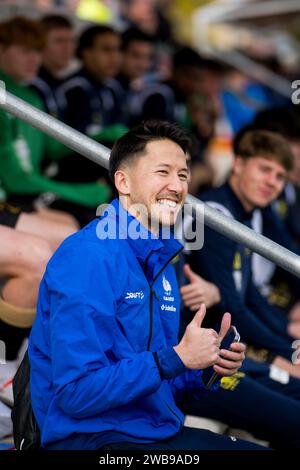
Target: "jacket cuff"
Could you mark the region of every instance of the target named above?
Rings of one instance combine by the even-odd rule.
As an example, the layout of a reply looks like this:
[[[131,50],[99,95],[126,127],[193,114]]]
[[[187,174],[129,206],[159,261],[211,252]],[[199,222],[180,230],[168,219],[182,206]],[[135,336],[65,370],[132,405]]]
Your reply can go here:
[[[153,353],[153,356],[159,371],[162,380],[166,379],[170,379],[186,371],[186,367],[178,355],[172,347],[162,350]]]

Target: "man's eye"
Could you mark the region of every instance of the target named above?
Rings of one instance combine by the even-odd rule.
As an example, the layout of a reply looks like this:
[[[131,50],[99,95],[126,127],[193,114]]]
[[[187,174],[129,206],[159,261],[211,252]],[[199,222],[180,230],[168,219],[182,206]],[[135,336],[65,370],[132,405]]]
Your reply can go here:
[[[263,166],[261,166],[261,171],[265,173],[269,172],[270,171],[269,167]]]
[[[161,174],[166,174],[169,173],[165,170],[158,170],[158,173]]]
[[[186,181],[188,177],[187,176],[186,174],[183,174],[179,175],[179,177],[182,181]]]

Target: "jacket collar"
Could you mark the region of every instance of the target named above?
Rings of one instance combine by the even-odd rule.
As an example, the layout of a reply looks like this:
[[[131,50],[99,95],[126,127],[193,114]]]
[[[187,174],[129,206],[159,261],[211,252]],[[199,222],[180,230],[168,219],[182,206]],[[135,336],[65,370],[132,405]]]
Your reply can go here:
[[[123,207],[118,199],[114,199],[111,204],[115,211],[117,226],[117,237],[121,239],[125,237],[127,241],[139,262],[145,271],[148,278],[154,278],[160,271],[177,253],[183,249],[182,245],[174,238],[174,234],[171,232],[169,237],[164,237],[162,232],[157,237],[145,227],[132,215],[126,210]]]
[[[41,66],[37,77],[45,81],[50,87],[54,87],[59,85],[60,84],[64,81],[63,78],[59,78],[53,75],[48,69],[43,66]]]
[[[233,190],[229,182],[228,182],[224,184],[224,189],[228,197],[228,199],[232,208],[233,209],[235,218],[240,221],[246,222],[251,220],[254,210],[248,211],[246,211],[241,202],[236,195]]]

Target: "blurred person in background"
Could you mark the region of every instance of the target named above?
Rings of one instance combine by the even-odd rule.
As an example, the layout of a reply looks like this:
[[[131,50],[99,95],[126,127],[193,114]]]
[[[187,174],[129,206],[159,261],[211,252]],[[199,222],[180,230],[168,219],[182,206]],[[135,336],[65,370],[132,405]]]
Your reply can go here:
[[[24,212],[19,208],[3,202],[0,205],[0,339],[5,342],[7,360],[15,360],[23,339],[28,336],[29,330],[35,316],[35,310],[39,285],[47,263],[54,251],[63,240],[76,231],[77,227],[67,215],[53,211],[47,211],[47,218],[42,211],[36,212]],[[49,216],[49,213],[55,217],[53,221]]]
[[[256,82],[239,70],[232,68],[228,68],[224,78],[222,95],[222,99],[227,118],[228,118],[232,127],[234,134],[240,130],[245,126],[251,123],[257,113],[262,110],[272,106],[272,101],[265,87],[259,83]]]
[[[44,104],[46,111],[54,117],[59,118],[59,106],[56,99],[55,91],[65,78],[74,57],[75,47],[75,38],[72,23],[65,17],[58,15],[48,15],[39,20],[45,34],[45,45],[42,54],[42,64],[37,75],[32,82],[33,89],[37,91]]]
[[[7,222],[2,212],[0,220],[0,339],[6,344],[6,360],[15,360],[24,338],[28,337],[30,328],[35,318],[36,307],[39,285],[48,261],[52,254],[53,250],[48,242],[43,238],[19,231],[7,225],[3,225]]]
[[[267,363],[258,363],[252,359],[246,358],[240,370],[231,377],[225,377],[221,379],[219,388],[213,393],[207,393],[199,400],[182,398],[177,404],[185,414],[192,416],[198,416],[216,420],[232,428],[249,432],[257,438],[266,441],[275,449],[288,448],[300,448],[300,442],[297,430],[300,413],[300,382],[297,378],[291,377]],[[179,275],[180,291],[182,303],[181,314],[181,325],[180,329],[181,335],[203,302],[208,309],[207,317],[209,321],[210,309],[221,302],[220,291],[217,286],[195,273],[188,264],[183,264],[183,271],[184,278]],[[182,263],[175,261],[175,268]],[[276,424],[280,422],[280,427]]]
[[[177,43],[173,33],[173,28],[160,2],[156,0],[126,0],[119,3],[121,28],[125,30],[131,27],[135,27],[147,34],[155,38],[156,44],[155,62],[152,70],[153,76],[158,77],[162,80],[166,80],[170,78],[172,65],[171,58]]]
[[[191,260],[192,269],[208,281],[217,285],[221,294],[221,303],[211,311],[211,320],[218,321],[218,308],[224,309],[227,304],[231,309],[234,323],[245,341],[256,350],[256,354],[262,362],[268,362],[285,370],[291,375],[300,378],[300,367],[291,363],[293,353],[292,344],[294,340],[299,338],[299,322],[289,321],[281,311],[270,305],[255,287],[252,270],[252,255],[250,250],[205,226],[204,237],[205,242],[201,250],[197,250],[192,253]],[[288,175],[293,166],[293,157],[289,146],[284,138],[269,131],[246,129],[236,136],[234,144],[235,159],[232,173],[227,183],[219,188],[208,191],[200,195],[201,199],[225,214],[260,232],[259,221],[262,213],[282,191]],[[276,216],[272,222],[272,239],[277,242],[279,237],[284,238]]]
[[[282,224],[282,230],[290,240],[289,244],[292,251],[299,251],[300,241],[300,117],[292,107],[282,107],[278,108],[271,108],[257,114],[253,122],[253,127],[257,129],[265,129],[282,135],[289,143],[294,159],[294,169],[289,173],[289,177],[281,193],[268,210],[263,212],[263,231],[272,238],[272,224],[271,231],[267,229],[270,224],[269,220],[274,212],[278,215]],[[256,254],[254,256],[255,262],[253,266],[255,281],[263,295],[267,296],[269,302],[279,307],[288,313],[290,318],[300,318],[299,299],[299,279]]]
[[[88,27],[80,36],[77,51],[77,56],[82,62],[82,68],[68,79],[57,91],[57,96],[61,104],[63,121],[77,130],[99,140],[106,141],[114,141],[115,137],[114,132],[118,132],[115,124],[122,121],[120,106],[121,90],[115,79],[120,70],[121,56],[120,48],[121,44],[119,33],[109,26],[102,25]]]
[[[17,206],[4,201],[0,202],[0,279],[1,289],[0,298],[1,340],[5,341],[8,360],[15,359],[22,341],[27,335],[34,318],[39,284],[48,260],[63,239],[75,232],[79,227],[72,215],[43,207],[36,207],[19,193],[23,191],[35,198],[38,189],[48,189],[47,180],[37,174],[32,168],[39,165],[39,158],[42,158],[44,135],[4,111],[0,111],[0,120],[1,124],[0,135],[1,146],[0,155],[0,170],[2,186],[2,198],[13,199],[15,195],[21,205]],[[43,43],[43,37],[37,22],[20,17],[8,20],[0,25],[0,75],[7,90],[41,108],[39,101],[27,88],[26,84],[35,74],[40,62],[40,53]]]
[[[147,75],[150,71],[153,63],[155,52],[155,38],[135,27],[131,27],[122,33],[121,40],[122,40],[121,45],[122,56],[120,73],[117,78],[118,80],[126,90],[132,90],[141,88],[143,85],[143,79],[147,79]]]
[[[300,116],[290,107],[282,107],[278,108],[272,108],[262,111],[256,115],[252,125],[256,128],[269,130],[281,134],[288,141],[292,151],[294,159],[294,166],[293,171],[289,173],[289,178],[282,193],[272,205],[277,213],[284,222],[288,231],[296,243],[300,244]]]
[[[147,84],[132,100],[130,109],[132,122],[138,122],[142,119],[161,118],[171,121],[175,121],[185,128],[189,130],[193,141],[192,157],[191,161],[192,169],[192,180],[190,184],[191,193],[197,193],[199,187],[212,184],[214,177],[212,168],[205,160],[205,152],[210,140],[214,135],[216,122],[221,111],[219,94],[221,86],[221,67],[216,62],[203,58],[194,50],[188,47],[182,47],[173,55],[173,70],[171,79],[167,81]]]
[[[133,26],[137,27],[149,35],[154,35],[159,42],[172,42],[173,38],[172,32],[170,24],[159,7],[157,0],[125,0],[120,3],[120,8],[121,20],[124,24],[125,28],[129,26]]]
[[[3,195],[9,203],[30,208],[49,207],[56,200],[65,201],[75,206],[74,214],[78,220],[80,216],[78,211],[93,207],[93,213],[100,202],[108,201],[109,193],[109,187],[98,182],[94,184],[72,184],[53,180],[43,174],[42,167],[45,157],[57,160],[70,152],[66,147],[28,124],[4,111],[0,110],[0,178]],[[44,45],[44,37],[41,26],[38,22],[22,17],[15,17],[0,24],[0,77],[8,91],[39,109],[44,110],[42,103],[39,98],[27,85],[36,75],[41,62],[42,52]],[[44,217],[49,216],[51,220],[55,219],[55,212],[44,209],[43,213]],[[58,209],[67,209],[59,206]]]
[[[155,41],[154,37],[147,34],[135,27],[132,27],[123,32],[121,47],[122,55],[120,72],[117,78],[118,82],[122,88],[124,94],[123,105],[123,110],[126,122],[129,127],[137,122],[134,117],[136,113],[136,103],[139,107],[140,95],[148,86],[148,75],[151,69],[155,53]]]
[[[57,90],[57,97],[62,110],[62,120],[73,128],[110,147],[116,139],[126,131],[125,120],[123,113],[123,105],[125,97],[123,87],[114,79],[120,70],[121,54],[120,50],[121,42],[119,33],[110,26],[102,25],[96,25],[87,28],[80,37],[78,42],[77,55],[82,62],[82,68],[62,84]],[[59,172],[57,178],[65,180],[80,182],[93,182],[101,177],[105,180],[106,184],[110,184],[107,171],[93,162],[82,159],[80,155],[74,154],[60,161],[59,166]],[[72,166],[72,173],[68,170]]]

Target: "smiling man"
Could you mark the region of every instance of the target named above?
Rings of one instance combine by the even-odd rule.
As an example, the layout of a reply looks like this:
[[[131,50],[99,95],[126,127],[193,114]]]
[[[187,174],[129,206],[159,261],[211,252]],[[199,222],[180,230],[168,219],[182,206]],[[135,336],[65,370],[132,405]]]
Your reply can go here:
[[[258,259],[247,248],[206,227],[203,249],[194,252],[191,262],[193,269],[207,280],[217,285],[221,294],[221,303],[213,309],[217,319],[224,308],[230,307],[233,320],[245,342],[257,349],[256,354],[260,362],[266,362],[284,369],[291,375],[300,378],[300,366],[292,364],[292,342],[299,337],[299,329],[296,324],[290,323],[285,315],[267,302],[254,284],[254,274],[257,269],[255,263]],[[245,128],[235,137],[234,148],[235,158],[231,176],[226,184],[219,188],[211,190],[200,196],[202,200],[229,216],[284,245],[284,241],[279,220],[271,211],[270,204],[282,191],[289,173],[293,167],[293,157],[289,146],[283,137],[269,131]],[[260,259],[259,274],[263,274],[265,260]],[[266,234],[264,224],[268,219],[268,234]]]
[[[140,220],[143,225],[153,231],[157,236],[159,226],[170,226],[174,225],[178,214],[184,203],[187,191],[189,171],[187,165],[187,159],[181,147],[174,141],[168,139],[158,138],[147,143],[147,159],[138,158],[139,152],[121,162],[120,167],[116,168],[115,175],[115,183],[119,191],[121,203],[127,210]],[[115,169],[115,165],[122,159],[121,155],[122,151],[118,152],[118,147],[122,145],[122,141],[115,147],[111,157],[112,173]],[[134,165],[131,163],[134,159]]]
[[[272,132],[261,130],[246,130],[236,137],[234,148],[236,157],[232,174],[229,181],[230,186],[246,211],[250,213],[256,208],[266,208],[281,193],[287,180],[288,172],[292,170],[293,166],[293,160],[290,148],[285,140],[280,136]]]
[[[183,247],[172,237],[163,240],[159,234],[165,224],[174,224],[178,212],[183,205],[187,191],[188,176],[187,159],[189,148],[189,140],[183,130],[174,124],[156,121],[141,124],[118,140],[112,150],[110,160],[110,175],[114,180],[119,196],[100,217],[62,244],[49,263],[40,290],[38,314],[30,337],[29,352],[31,367],[31,393],[33,408],[41,433],[42,446],[47,449],[251,449],[259,448],[253,444],[216,435],[207,431],[185,428],[183,415],[176,405],[176,398],[186,392],[192,393],[201,399],[202,369],[212,365],[219,375],[233,375],[240,366],[244,357],[244,344],[233,343],[229,352],[219,351],[220,342],[230,325],[230,313],[223,314],[220,332],[200,327],[206,311],[204,306],[200,307],[178,345],[179,296],[174,269],[170,262]],[[99,228],[103,222],[108,225],[108,237],[98,238]],[[134,237],[127,229],[130,224],[135,224]],[[117,225],[120,230],[110,232],[109,225]]]

